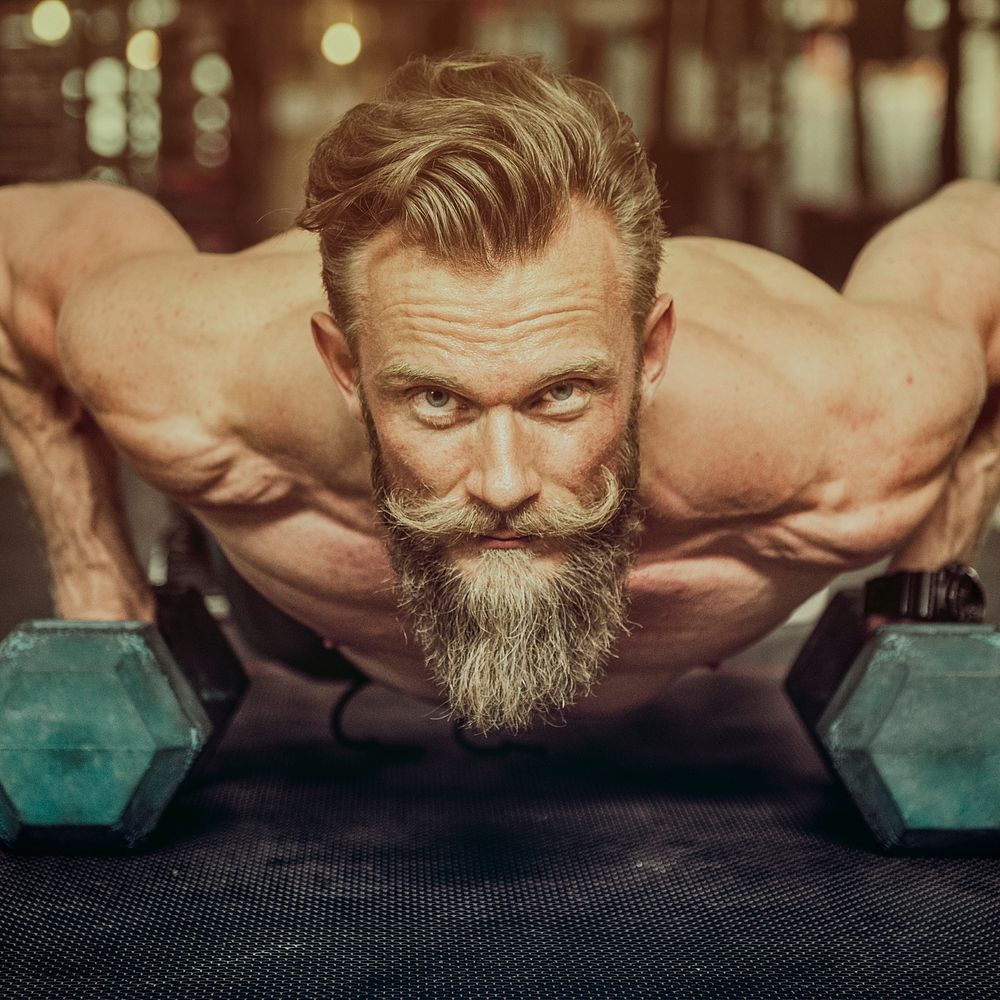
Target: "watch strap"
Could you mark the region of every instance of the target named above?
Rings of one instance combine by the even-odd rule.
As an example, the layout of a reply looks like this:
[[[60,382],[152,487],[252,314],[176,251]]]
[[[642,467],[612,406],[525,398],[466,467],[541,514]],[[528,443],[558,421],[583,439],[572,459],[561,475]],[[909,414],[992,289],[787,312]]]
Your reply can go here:
[[[936,593],[936,571],[900,571],[871,579],[865,585],[865,614],[881,614],[919,620],[931,620],[935,612],[934,601]]]
[[[865,614],[880,614],[919,621],[982,622],[985,596],[977,573],[972,567],[959,563],[952,563],[936,571],[900,571],[871,579],[865,585]]]

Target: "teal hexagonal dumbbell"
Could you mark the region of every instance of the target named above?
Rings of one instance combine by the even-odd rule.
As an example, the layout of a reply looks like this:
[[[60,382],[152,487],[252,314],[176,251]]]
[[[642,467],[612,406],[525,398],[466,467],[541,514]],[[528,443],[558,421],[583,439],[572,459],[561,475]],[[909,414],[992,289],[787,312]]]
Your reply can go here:
[[[131,846],[150,832],[211,735],[214,727],[155,626],[139,622],[74,622],[53,620],[28,623],[14,630],[0,645],[0,839],[9,846],[52,843],[58,846],[119,844]]]
[[[788,676],[785,688],[830,768],[848,792],[879,843],[886,848],[934,850],[1000,847],[1000,631],[987,625],[901,623],[881,626],[866,638],[861,593],[856,591],[838,594],[807,641]]]

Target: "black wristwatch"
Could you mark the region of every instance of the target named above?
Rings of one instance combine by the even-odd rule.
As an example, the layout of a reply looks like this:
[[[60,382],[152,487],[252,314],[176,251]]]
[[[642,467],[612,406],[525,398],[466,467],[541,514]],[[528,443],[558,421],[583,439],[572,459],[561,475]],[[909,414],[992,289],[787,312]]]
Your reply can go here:
[[[935,571],[902,571],[871,579],[865,583],[865,613],[922,621],[939,622],[979,623],[984,620],[985,592],[979,577],[972,567],[956,562]]]

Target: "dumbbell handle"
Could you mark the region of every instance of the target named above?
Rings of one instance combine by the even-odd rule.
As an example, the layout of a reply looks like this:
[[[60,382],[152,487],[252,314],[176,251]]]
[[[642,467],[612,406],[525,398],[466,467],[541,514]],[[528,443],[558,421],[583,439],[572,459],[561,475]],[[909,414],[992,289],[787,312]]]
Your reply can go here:
[[[195,690],[206,712],[220,735],[246,690],[248,682],[239,660],[219,626],[207,608],[201,594],[193,587],[165,584],[152,587],[156,610],[156,625],[168,648]]]

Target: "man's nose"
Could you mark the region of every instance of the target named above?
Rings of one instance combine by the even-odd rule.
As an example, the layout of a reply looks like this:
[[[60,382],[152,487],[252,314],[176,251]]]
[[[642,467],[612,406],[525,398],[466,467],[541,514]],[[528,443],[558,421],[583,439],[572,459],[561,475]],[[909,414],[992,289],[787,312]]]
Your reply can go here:
[[[470,495],[496,511],[507,512],[514,510],[535,497],[540,492],[541,482],[534,468],[532,447],[519,427],[516,414],[510,408],[499,408],[488,412],[482,417],[475,438],[470,472],[467,481],[467,489]]]

